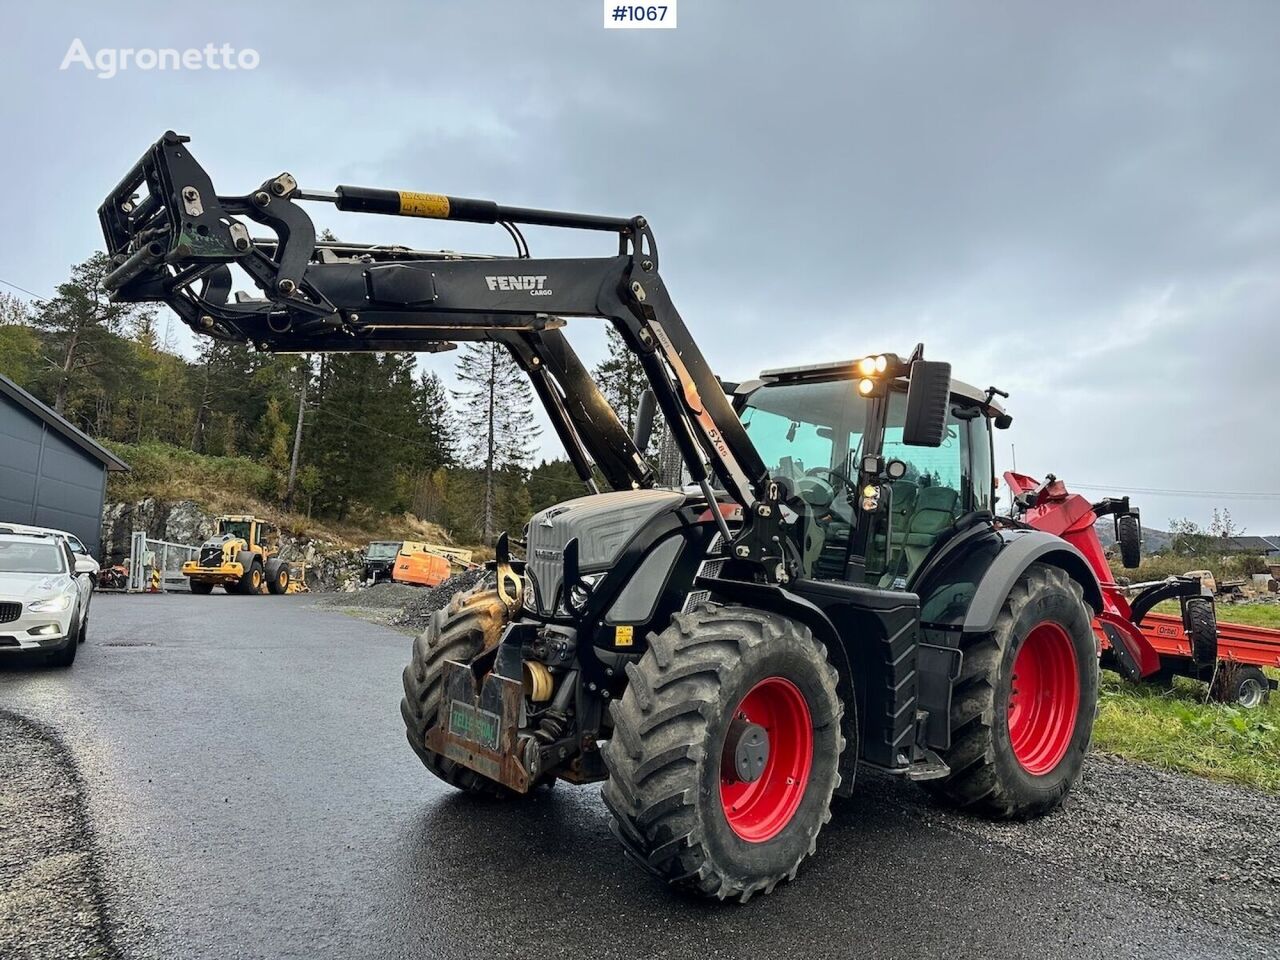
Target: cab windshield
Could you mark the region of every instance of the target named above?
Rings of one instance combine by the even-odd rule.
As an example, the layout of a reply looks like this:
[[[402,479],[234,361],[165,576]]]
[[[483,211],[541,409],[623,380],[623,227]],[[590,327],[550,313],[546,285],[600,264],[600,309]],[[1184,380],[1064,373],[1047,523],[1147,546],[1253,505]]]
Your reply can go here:
[[[856,393],[856,380],[794,381],[765,385],[750,395],[739,416],[771,476],[784,482],[803,521],[798,525],[804,575],[818,580],[859,580],[891,588],[905,588],[934,546],[966,511],[991,509],[991,467],[989,423],[974,401],[953,395],[944,438],[939,447],[922,447],[903,443],[907,393],[898,385],[889,390],[882,441],[882,459],[903,461],[904,477],[882,484],[878,509],[863,516],[855,486],[869,402]]]
[[[375,542],[370,544],[366,555],[368,559],[393,559],[397,554],[401,545],[399,542]]]
[[[855,382],[851,380],[773,384],[762,387],[751,395],[740,416],[743,425],[773,477],[791,481],[788,486],[794,491],[798,480],[806,475],[830,478],[832,470],[845,474],[859,443],[865,424],[867,401],[856,393]]]
[[[220,523],[220,533],[244,540],[248,543],[251,539],[251,522],[247,521],[235,521],[225,520]]]

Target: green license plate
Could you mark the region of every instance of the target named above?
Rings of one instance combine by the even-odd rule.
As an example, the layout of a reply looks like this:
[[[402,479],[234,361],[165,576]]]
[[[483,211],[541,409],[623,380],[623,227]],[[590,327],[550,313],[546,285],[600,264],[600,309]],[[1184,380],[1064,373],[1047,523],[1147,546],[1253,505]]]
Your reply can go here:
[[[450,702],[449,724],[448,728],[451,735],[494,751],[498,750],[501,719],[497,714],[482,710],[470,704],[455,700]]]

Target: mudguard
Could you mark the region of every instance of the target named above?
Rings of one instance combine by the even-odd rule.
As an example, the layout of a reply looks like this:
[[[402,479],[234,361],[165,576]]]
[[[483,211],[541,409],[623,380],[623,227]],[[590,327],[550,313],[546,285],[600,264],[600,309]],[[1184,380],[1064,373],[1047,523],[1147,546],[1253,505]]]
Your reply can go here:
[[[992,631],[1009,592],[1030,563],[1039,562],[1061,568],[1082,587],[1085,601],[1096,615],[1103,609],[1102,591],[1096,577],[1083,554],[1067,541],[1043,531],[1027,529],[999,530],[1003,544],[978,584],[963,621],[963,631],[980,633]]]

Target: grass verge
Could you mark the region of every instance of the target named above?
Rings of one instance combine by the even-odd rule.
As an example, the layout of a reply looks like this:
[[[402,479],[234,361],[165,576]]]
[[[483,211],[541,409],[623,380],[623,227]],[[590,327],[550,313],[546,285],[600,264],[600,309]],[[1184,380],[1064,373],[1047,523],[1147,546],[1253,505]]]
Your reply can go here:
[[[1280,693],[1273,692],[1268,705],[1251,711],[1206,701],[1207,685],[1184,678],[1176,678],[1173,688],[1166,689],[1144,684],[1134,685],[1106,670],[1102,673],[1101,699],[1094,740],[1099,749],[1166,768],[1280,793]],[[1280,604],[1217,605],[1218,620],[1280,629]],[[1156,607],[1163,612],[1178,614],[1178,603],[1172,601]]]
[[[1148,685],[1133,685],[1108,671],[1102,672],[1101,701],[1095,731],[1095,746],[1101,750],[1166,768],[1280,793],[1280,696],[1274,693],[1266,706],[1248,710],[1205,701],[1205,685],[1177,677],[1173,689],[1161,689]]]

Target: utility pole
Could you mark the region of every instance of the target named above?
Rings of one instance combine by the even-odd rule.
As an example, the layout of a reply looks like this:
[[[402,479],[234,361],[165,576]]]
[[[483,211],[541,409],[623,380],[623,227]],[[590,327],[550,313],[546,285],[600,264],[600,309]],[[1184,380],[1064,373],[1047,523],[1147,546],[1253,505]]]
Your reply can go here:
[[[301,370],[301,384],[298,407],[298,413],[284,504],[286,510],[292,510],[292,506],[300,456],[308,384],[311,372],[309,355],[303,355]]]

